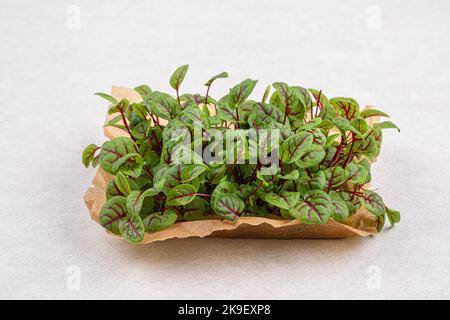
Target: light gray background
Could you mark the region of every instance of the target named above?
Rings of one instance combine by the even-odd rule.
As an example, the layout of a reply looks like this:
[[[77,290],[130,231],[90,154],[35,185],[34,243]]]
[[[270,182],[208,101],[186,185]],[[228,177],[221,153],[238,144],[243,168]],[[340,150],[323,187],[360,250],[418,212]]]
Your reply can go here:
[[[449,144],[450,96],[449,29],[450,3],[446,1],[239,1],[34,1],[0,0],[0,153],[1,157],[0,298],[184,298],[189,299],[224,298],[283,298],[287,299],[318,298],[450,298],[450,255]],[[81,150],[90,142],[103,143],[102,128],[106,104],[92,93],[110,90],[111,85],[135,86],[145,82],[158,90],[170,90],[167,80],[174,69],[185,62],[191,65],[183,87],[184,91],[204,90],[202,85],[212,74],[228,70],[231,79],[216,82],[210,94],[221,95],[235,83],[249,76],[261,80],[254,94],[260,97],[266,84],[279,80],[323,90],[329,96],[353,96],[363,105],[372,104],[389,113],[402,130],[386,132],[383,152],[373,169],[374,183],[390,206],[401,210],[403,220],[399,226],[371,239],[352,239],[335,241],[190,239],[169,241],[145,246],[133,246],[110,237],[90,219],[82,199],[95,171],[83,169],[80,159]],[[71,291],[67,281],[71,264],[81,268],[81,288]],[[380,289],[368,286],[370,265],[380,272]],[[81,29],[74,29],[73,18],[77,7],[81,11]]]

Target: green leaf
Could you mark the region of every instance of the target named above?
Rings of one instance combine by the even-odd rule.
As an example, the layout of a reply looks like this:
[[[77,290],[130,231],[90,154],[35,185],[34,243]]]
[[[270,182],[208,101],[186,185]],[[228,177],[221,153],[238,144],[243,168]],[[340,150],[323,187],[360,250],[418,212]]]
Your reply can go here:
[[[222,193],[226,194],[230,194],[235,192],[237,188],[237,185],[231,182],[227,181],[222,181],[221,183],[217,185],[212,194],[213,199],[214,197],[214,196]]]
[[[131,192],[131,189],[126,177],[125,176],[122,172],[118,172],[116,176],[114,178],[114,183],[115,185],[122,194],[127,195]]]
[[[110,120],[104,125],[105,127],[108,126],[117,128],[125,131],[126,129],[124,125],[118,123],[122,121],[122,117],[121,115],[117,115]]]
[[[293,207],[299,202],[300,198],[300,194],[297,192],[292,192],[282,191],[279,193],[273,193],[273,192],[265,194],[264,199],[265,201],[274,206],[283,209],[287,210],[292,208]]]
[[[335,142],[336,142],[336,139],[341,135],[339,134],[333,134],[331,135],[326,138],[326,142],[325,143],[324,148],[328,148],[329,147]]]
[[[298,170],[294,170],[289,173],[284,175],[281,175],[277,176],[281,179],[288,180],[295,180],[299,178],[299,172]]]
[[[211,205],[214,211],[221,217],[227,220],[233,221],[237,219],[239,215],[244,209],[244,203],[239,197],[234,194],[225,194],[221,193],[212,199]]]
[[[280,102],[279,104],[283,112],[283,116],[282,123],[285,124],[287,117],[294,128],[302,127],[306,109],[304,88],[298,87],[289,87],[286,83],[282,82],[275,82],[273,85],[276,91],[276,100]]]
[[[309,168],[318,165],[324,158],[326,153],[324,149],[319,145],[315,144],[313,144],[309,149],[300,159],[295,162],[298,167],[301,168]]]
[[[302,222],[308,224],[322,224],[326,223],[329,219],[333,210],[330,197],[325,192],[317,190],[313,190],[306,194],[304,200],[299,202],[295,207],[289,210],[289,212],[293,217]]]
[[[361,204],[359,198],[356,196],[354,196],[350,193],[343,191],[342,192],[338,192],[339,196],[343,199],[347,206],[349,211],[349,215],[352,215],[356,213],[357,211],[361,206]]]
[[[126,196],[126,194],[122,193],[119,189],[115,182],[115,179],[109,181],[106,188],[106,199],[108,200],[116,196]],[[131,190],[135,190],[139,189],[139,187],[133,180],[129,180],[128,182]]]
[[[155,232],[163,230],[168,228],[173,225],[176,221],[178,216],[177,215],[176,211],[172,209],[167,209],[169,210],[164,211],[164,213],[156,212],[158,213],[153,213],[146,217],[143,221],[145,226],[145,230],[148,232]]]
[[[355,118],[355,117],[359,115],[359,106],[357,102],[353,99],[349,98],[340,97],[338,98],[334,98],[330,100],[330,104],[334,107],[337,112],[339,116],[345,117],[346,119],[351,120]]]
[[[359,116],[352,120],[352,124],[355,129],[362,134],[364,134],[369,130],[369,126],[365,120],[365,119]]]
[[[331,216],[335,221],[339,221],[343,220],[347,218],[349,214],[349,210],[347,206],[345,201],[338,195],[340,194],[334,191],[331,191],[329,195],[331,200],[332,210],[332,212]]]
[[[280,147],[280,158],[284,164],[292,163],[300,159],[310,148],[313,141],[313,134],[306,132],[300,132],[291,136],[282,143]]]
[[[313,143],[322,147],[324,147],[326,142],[326,137],[319,128],[315,128],[308,130],[313,136]]]
[[[400,132],[400,130],[393,122],[389,121],[385,121],[383,122],[379,122],[374,124],[373,127],[379,129],[397,129],[398,132]]]
[[[262,104],[265,104],[268,97],[270,93],[271,87],[271,85],[268,85],[266,88],[265,93],[264,91],[263,97],[261,101]]]
[[[312,103],[311,95],[309,91],[305,88],[298,86],[292,86],[290,87],[293,93],[300,101],[301,105],[305,107],[305,109],[311,105]]]
[[[125,99],[121,99],[117,104],[113,105],[108,109],[108,113],[109,115],[113,114],[117,112],[126,112],[130,105],[130,104],[128,100],[124,98]]]
[[[366,184],[370,182],[371,180],[370,164],[368,160],[365,158],[364,158],[357,164],[363,166],[365,168],[367,172],[367,176],[363,184]]]
[[[119,229],[120,233],[124,238],[126,240],[131,243],[135,243],[140,242],[144,239],[145,232],[145,228],[142,220],[140,216],[135,214],[136,215],[131,215],[119,221]]]
[[[152,113],[156,116],[163,119],[169,120],[174,118],[182,111],[177,101],[172,96],[158,92],[153,92],[153,98],[147,102],[150,108]]]
[[[137,153],[130,153],[125,155],[113,163],[112,168],[112,172],[121,172],[132,177],[139,177],[142,169],[145,163],[141,156]]]
[[[199,220],[204,218],[204,215],[208,206],[208,202],[203,199],[199,197],[196,197],[196,198],[185,206],[183,211],[184,213],[184,219],[188,221],[190,221]]]
[[[375,192],[370,190],[363,191],[363,195],[364,196],[360,197],[362,205],[370,212],[374,215],[377,216],[384,214],[385,210],[385,206],[381,197]]]
[[[189,184],[180,184],[168,191],[166,200],[168,205],[176,206],[185,205],[192,201],[195,198],[197,190],[196,189],[193,185]]]
[[[236,108],[244,102],[249,96],[253,90],[256,85],[257,81],[255,80],[250,79],[246,79],[231,89],[227,97],[227,103],[230,108],[234,109]]]
[[[106,100],[112,104],[113,105],[115,105],[119,102],[116,99],[109,95],[104,93],[102,93],[98,92],[100,93],[96,93],[94,94]]]
[[[143,98],[147,97],[152,91],[150,87],[146,85],[141,85],[135,88],[133,89]]]
[[[145,108],[141,103],[134,103],[131,105],[131,109],[140,119],[138,120],[146,120],[148,115],[148,111]]]
[[[142,167],[144,164],[142,157],[136,153],[133,140],[126,137],[119,137],[106,142],[102,146],[100,154],[100,164],[105,171],[111,174],[116,175],[120,171],[127,175],[134,177],[138,177],[141,173]]]
[[[117,164],[114,171],[113,166],[118,162],[123,160],[120,160],[129,153],[133,153],[135,152],[133,140],[127,137],[118,137],[104,143],[101,148],[100,157],[100,164],[105,171],[111,174],[115,175],[117,172]]]
[[[99,160],[99,155],[95,156],[91,163],[92,167],[96,168],[98,166]]]
[[[282,82],[276,82],[272,84],[272,85],[276,91],[278,99],[284,107],[286,111],[287,109],[289,115],[289,110],[292,105],[296,102],[296,97],[290,89],[290,88],[286,83]]]
[[[165,178],[162,178],[154,183],[152,187],[146,190],[146,196],[152,196],[156,195],[161,192],[166,181]]]
[[[366,109],[362,111],[361,110],[360,116],[364,118],[366,118],[374,116],[378,116],[389,117],[389,115],[379,110],[370,108],[371,109]]]
[[[119,223],[122,219],[126,217],[128,212],[126,208],[126,198],[117,196],[106,201],[100,211],[99,218],[100,224],[105,228],[111,232],[115,234],[120,234],[119,229]]]
[[[204,85],[207,86],[211,86],[211,85],[216,79],[223,78],[228,78],[228,73],[226,72],[222,72],[218,74],[209,79]]]
[[[385,224],[385,219],[386,215],[383,211],[383,214],[376,216],[375,223],[375,227],[378,232],[381,232]]]
[[[153,196],[159,193],[158,188],[148,188],[150,189],[143,190],[139,190],[130,192],[127,198],[127,210],[132,214],[139,214],[141,211],[145,198]]]
[[[323,190],[325,187],[326,180],[325,179],[325,175],[323,171],[318,171],[313,177],[305,176],[301,177],[298,181],[298,188],[302,195],[306,194],[308,191],[313,190]]]
[[[368,173],[365,167],[361,165],[354,163],[349,163],[346,168],[345,171],[346,180],[355,184],[364,184],[367,178]]]
[[[345,171],[343,168],[339,167],[334,167],[332,168],[327,168],[327,169],[323,171],[325,176],[325,180],[326,182],[325,184],[328,189],[332,188],[340,185],[346,180]]]
[[[95,157],[95,152],[100,148],[95,144],[90,144],[83,150],[82,157],[82,162],[85,167],[88,168],[89,166],[93,161]]]
[[[401,219],[400,212],[386,207],[386,214],[389,220],[391,225],[393,226],[397,223],[399,223]]]
[[[358,137],[362,138],[362,134],[356,129],[348,119],[342,117],[338,117],[334,119],[333,118],[333,122],[336,127],[342,132],[350,131],[351,132],[355,133]]]
[[[170,78],[170,84],[173,89],[178,90],[180,86],[184,79],[189,67],[190,66],[186,64],[186,65],[181,66],[176,69]]]
[[[180,181],[184,182],[188,182],[196,178],[206,171],[209,168],[205,165],[201,164],[187,164],[189,165],[184,165],[181,167],[180,176]]]

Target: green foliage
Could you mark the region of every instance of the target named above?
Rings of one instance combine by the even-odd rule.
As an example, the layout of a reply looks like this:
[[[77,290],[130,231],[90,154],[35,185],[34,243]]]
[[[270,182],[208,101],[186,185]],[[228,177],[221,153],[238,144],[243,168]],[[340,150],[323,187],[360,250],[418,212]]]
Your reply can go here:
[[[176,69],[170,78],[170,84],[172,88],[178,91],[180,86],[184,79],[189,67],[189,65],[183,65]]]
[[[208,95],[215,80],[229,77],[226,72],[215,75],[206,82],[206,94],[179,93],[180,87],[186,76],[188,64],[175,69],[169,81],[172,88],[176,90],[176,95],[155,91],[145,84],[134,88],[143,100],[132,104],[126,98],[119,101],[107,94],[96,93],[110,104],[108,112],[113,115],[106,125],[125,131],[129,136],[115,138],[99,146],[90,143],[82,153],[82,164],[87,167],[100,165],[102,169],[114,177],[106,186],[106,201],[100,212],[100,222],[103,227],[133,243],[142,241],[146,232],[156,232],[169,228],[177,222],[207,219],[221,219],[236,221],[241,216],[277,216],[281,219],[295,219],[308,224],[325,224],[331,219],[344,223],[363,206],[374,216],[376,230],[381,230],[386,219],[393,225],[400,221],[400,212],[387,208],[380,195],[368,189],[367,185],[371,180],[371,163],[380,153],[383,129],[400,129],[390,121],[371,123],[371,117],[389,117],[385,112],[371,108],[361,109],[356,99],[340,97],[328,99],[322,91],[276,82],[268,86],[259,101],[252,100],[250,96],[256,85],[256,80],[246,79],[230,89],[229,93],[218,100]],[[236,129],[274,132],[279,129],[280,143],[272,146],[268,137],[251,140]],[[250,162],[250,148],[267,151],[268,156],[277,155],[279,161],[270,167],[258,158],[256,162]],[[196,123],[201,123],[200,132],[236,133],[233,138],[225,136],[224,141],[203,138],[199,141],[189,139],[198,134]],[[232,138],[239,142],[231,149],[219,149],[211,153],[211,160],[196,150],[216,149],[222,143],[224,147]],[[242,161],[227,161],[230,156],[240,155]],[[212,104],[218,111],[214,116],[206,106]]]

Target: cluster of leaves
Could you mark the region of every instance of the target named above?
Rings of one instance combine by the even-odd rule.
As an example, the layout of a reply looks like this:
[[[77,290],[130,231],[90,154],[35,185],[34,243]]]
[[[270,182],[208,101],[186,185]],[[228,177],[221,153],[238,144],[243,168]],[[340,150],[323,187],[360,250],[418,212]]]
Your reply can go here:
[[[119,101],[104,93],[96,94],[110,102],[109,114],[116,115],[106,124],[126,131],[130,137],[119,137],[106,142],[101,147],[94,144],[88,145],[81,156],[85,167],[99,165],[114,178],[107,186],[105,203],[100,212],[100,223],[107,229],[131,242],[140,242],[146,232],[156,232],[167,228],[178,221],[221,218],[234,221],[241,216],[252,216],[293,219],[309,224],[325,224],[330,218],[345,223],[362,205],[374,216],[378,230],[382,230],[386,216],[392,225],[400,221],[400,212],[387,208],[379,194],[363,187],[371,181],[370,162],[379,155],[382,139],[382,129],[397,128],[391,121],[376,122],[372,125],[366,120],[371,117],[389,117],[383,112],[372,108],[362,110],[354,99],[340,97],[329,99],[320,91],[278,82],[269,85],[260,101],[248,99],[258,81],[247,79],[230,89],[229,93],[217,101],[209,96],[209,89],[216,79],[229,77],[224,71],[205,82],[206,94],[180,94],[179,90],[188,69],[188,64],[178,68],[169,79],[176,96],[153,90],[145,84],[134,89],[143,99],[138,103],[130,103],[126,98]],[[234,129],[278,129],[281,133],[281,141],[278,149],[269,151],[279,153],[279,169],[271,175],[263,175],[265,165],[259,162],[255,164],[219,161],[207,162],[194,151],[194,142],[186,149],[192,153],[194,162],[187,164],[173,162],[171,151],[182,137],[173,137],[174,130],[183,127],[192,135],[194,122],[200,122],[204,132],[211,128],[224,131]],[[259,140],[259,148],[267,147],[267,141]],[[214,141],[202,141],[202,147],[210,146]]]

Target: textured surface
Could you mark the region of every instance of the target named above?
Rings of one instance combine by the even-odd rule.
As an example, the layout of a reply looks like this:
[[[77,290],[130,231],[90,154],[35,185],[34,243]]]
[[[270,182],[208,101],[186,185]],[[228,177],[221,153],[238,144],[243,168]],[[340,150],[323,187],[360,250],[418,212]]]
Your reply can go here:
[[[0,121],[2,222],[0,226],[0,298],[384,298],[450,298],[450,199],[448,195],[450,153],[448,149],[449,126],[450,46],[448,35],[450,4],[444,1],[258,1],[102,1],[42,1],[35,3],[13,0],[0,3],[0,27],[4,30],[0,44]],[[130,87],[145,82],[160,90],[170,90],[168,79],[174,68],[184,63],[192,65],[183,87],[187,92],[199,88],[212,74],[227,70],[231,79],[217,82],[210,94],[224,93],[229,86],[247,77],[260,79],[255,95],[262,95],[265,84],[279,80],[322,89],[330,96],[353,96],[362,104],[373,104],[387,112],[402,129],[402,133],[387,132],[381,157],[374,165],[374,185],[392,207],[400,209],[404,218],[400,225],[373,239],[321,240],[259,240],[203,239],[173,240],[148,246],[132,246],[107,236],[99,226],[91,221],[81,197],[95,172],[83,169],[79,155],[85,145],[92,142],[101,143],[105,104],[91,93],[109,90],[112,83]],[[76,14],[80,8],[81,28],[77,29]],[[81,282],[78,290],[74,278],[79,270]]]

